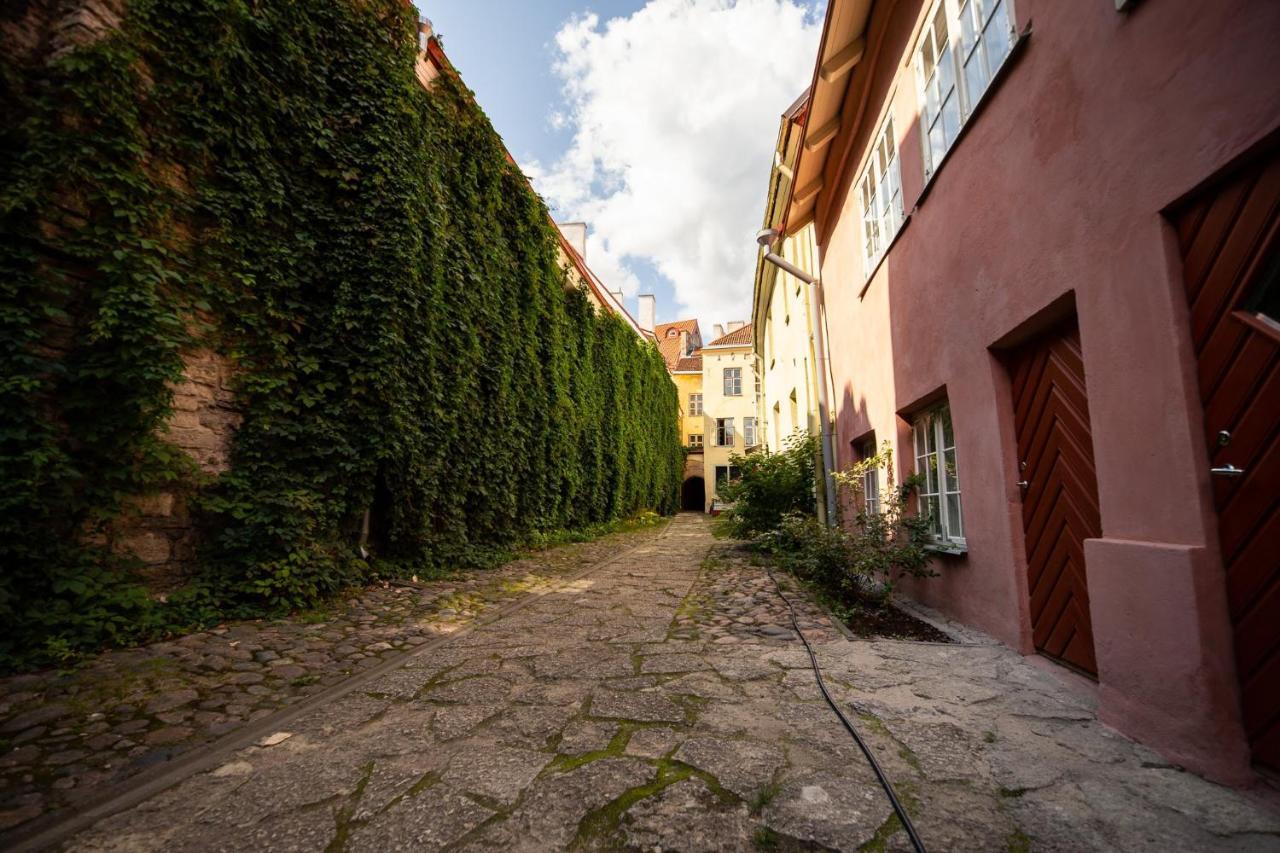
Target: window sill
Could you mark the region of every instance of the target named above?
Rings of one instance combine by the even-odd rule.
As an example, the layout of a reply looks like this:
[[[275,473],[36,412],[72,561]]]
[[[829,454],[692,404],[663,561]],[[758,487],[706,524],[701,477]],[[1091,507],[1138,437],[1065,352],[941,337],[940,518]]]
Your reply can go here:
[[[934,553],[956,556],[967,555],[967,545],[953,542],[930,542],[924,546],[924,550]]]
[[[870,269],[858,294],[859,300],[863,299],[874,277],[887,258],[901,236],[906,230],[911,221],[912,215],[907,213],[896,231],[875,263]]]
[[[993,76],[987,87],[958,131],[955,139],[932,171],[926,174],[924,184],[915,204],[916,210],[923,204],[930,191],[937,176],[943,169],[954,151],[961,145],[969,130],[976,122],[995,92],[1002,84],[1025,51],[1025,47],[1033,31],[1029,20],[1026,27],[1019,33],[1011,46],[1009,55]]]

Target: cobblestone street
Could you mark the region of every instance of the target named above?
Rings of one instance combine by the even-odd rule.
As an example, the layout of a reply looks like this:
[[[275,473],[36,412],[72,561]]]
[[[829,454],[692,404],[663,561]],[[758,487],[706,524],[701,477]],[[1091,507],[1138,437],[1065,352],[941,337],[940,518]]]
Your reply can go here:
[[[440,629],[375,639],[360,627],[361,649],[342,697],[308,702],[306,685],[238,717],[222,744],[177,758],[171,776],[63,814],[66,821],[32,841],[81,850],[540,850],[565,848],[663,850],[789,849],[904,850],[909,845],[865,761],[818,693],[808,660],[767,574],[738,548],[715,541],[702,517],[682,514],[664,531],[549,552],[571,567],[508,590],[507,603],[442,641]],[[1098,725],[1090,699],[1004,647],[988,643],[941,644],[850,640],[795,589],[801,627],[817,648],[831,689],[865,733],[932,850],[1280,850],[1280,816],[1264,803],[1172,768],[1157,755]],[[230,715],[225,705],[203,708],[209,689],[192,687],[194,698],[166,689],[131,712],[157,724],[215,734],[197,713]],[[245,638],[247,657],[221,656],[270,667],[256,652],[270,651],[301,669],[300,638],[345,636],[340,620],[273,627],[273,644]],[[68,720],[30,705],[25,729],[48,728],[27,742],[44,745],[55,730],[68,729],[67,751],[118,726],[111,706],[75,719],[106,713],[106,728],[84,738]],[[206,635],[145,652],[187,666],[181,650],[216,642]],[[531,573],[528,566],[487,575],[488,583],[509,585]],[[89,692],[92,668],[77,675]]]

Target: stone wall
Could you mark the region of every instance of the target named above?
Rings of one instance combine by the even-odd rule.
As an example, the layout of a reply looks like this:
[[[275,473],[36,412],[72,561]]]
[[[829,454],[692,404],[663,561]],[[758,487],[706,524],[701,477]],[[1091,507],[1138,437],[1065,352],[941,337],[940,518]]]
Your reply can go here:
[[[231,390],[232,368],[228,360],[211,350],[203,349],[184,355],[185,378],[174,387],[173,413],[164,432],[165,439],[188,454],[203,475],[215,476],[229,469],[231,448],[235,432],[242,419]],[[172,489],[133,498],[108,534],[113,549],[139,557],[145,567],[144,575],[153,589],[160,594],[177,585],[187,577],[193,565],[200,531],[189,505],[202,476],[195,481],[175,483]]]

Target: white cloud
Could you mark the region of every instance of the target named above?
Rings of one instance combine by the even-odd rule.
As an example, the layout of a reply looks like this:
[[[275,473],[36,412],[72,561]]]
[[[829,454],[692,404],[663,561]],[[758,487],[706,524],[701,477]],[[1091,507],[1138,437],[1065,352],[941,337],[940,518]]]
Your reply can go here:
[[[682,312],[708,322],[748,318],[755,257],[753,238],[763,216],[764,196],[780,115],[809,83],[821,22],[793,0],[652,0],[633,15],[602,23],[594,13],[569,19],[556,35],[556,71],[564,82],[565,109],[561,112],[573,139],[559,162],[525,166],[537,188],[557,210],[557,217],[587,221],[592,229],[587,252],[592,266],[609,287],[635,294],[640,282],[627,263],[645,259],[673,284]]]

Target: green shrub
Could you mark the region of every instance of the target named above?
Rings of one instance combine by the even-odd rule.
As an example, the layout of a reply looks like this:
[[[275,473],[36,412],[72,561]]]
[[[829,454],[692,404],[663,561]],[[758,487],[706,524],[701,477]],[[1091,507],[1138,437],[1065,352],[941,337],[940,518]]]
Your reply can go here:
[[[730,535],[739,538],[750,538],[778,529],[787,515],[793,513],[812,515],[815,511],[815,459],[818,439],[798,430],[787,438],[781,451],[773,454],[762,452],[732,456],[730,464],[739,471],[739,477],[718,489],[719,496],[732,505],[720,516],[718,526]]]

